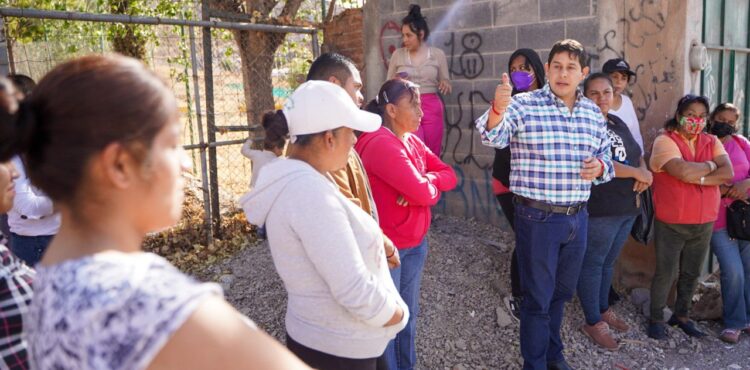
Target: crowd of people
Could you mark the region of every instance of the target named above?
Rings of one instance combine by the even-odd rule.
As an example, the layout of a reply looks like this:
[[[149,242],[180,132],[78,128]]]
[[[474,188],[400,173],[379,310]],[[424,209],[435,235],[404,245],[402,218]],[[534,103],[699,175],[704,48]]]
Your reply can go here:
[[[194,281],[158,256],[140,250],[145,234],[172,226],[180,217],[183,193],[181,172],[190,168],[180,143],[179,113],[174,95],[160,78],[135,59],[113,55],[80,57],[58,65],[36,83],[22,74],[0,80],[0,211],[6,215],[0,252],[1,368],[17,369],[231,369],[415,369],[421,277],[428,256],[431,207],[458,182],[452,167],[440,159],[444,128],[442,95],[452,93],[445,53],[427,44],[429,29],[419,7],[413,4],[402,22],[403,47],[393,54],[385,80],[374,99],[364,103],[360,73],[352,60],[335,53],[324,53],[311,64],[307,79],[288,98],[282,109],[263,114],[264,140],[258,149],[250,139],[240,150],[253,164],[250,191],[239,200],[248,218],[267,239],[273,262],[288,294],[285,347],[224,301],[219,285]],[[513,52],[488,110],[474,122],[484,145],[496,147],[492,187],[516,237],[511,262],[511,296],[506,300],[512,314],[520,320],[520,347],[525,369],[569,369],[560,332],[565,303],[577,294],[583,313],[581,329],[594,344],[613,351],[619,347],[610,330],[625,332],[632,328],[612,310],[614,265],[638,217],[643,217],[642,202],[653,193],[656,262],[647,335],[664,340],[668,324],[695,338],[707,335],[689,318],[693,293],[710,250],[717,256],[721,271],[724,328],[719,338],[737,344],[743,331],[750,335],[750,241],[738,238],[727,216],[736,202],[748,203],[750,184],[750,142],[738,133],[741,111],[729,102],[712,107],[705,96],[684,95],[650,148],[645,146],[633,105],[625,92],[634,73],[625,59],[608,60],[600,72],[591,73],[586,52],[578,41],[567,39],[554,44],[545,63],[534,50],[523,48]],[[676,280],[674,315],[664,318],[669,291]]]

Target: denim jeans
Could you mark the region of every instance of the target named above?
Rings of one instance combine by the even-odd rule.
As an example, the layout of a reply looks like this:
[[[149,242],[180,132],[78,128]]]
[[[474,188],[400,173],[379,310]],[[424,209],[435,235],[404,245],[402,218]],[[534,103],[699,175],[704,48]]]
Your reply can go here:
[[[615,263],[634,223],[636,216],[590,217],[588,221],[587,246],[577,286],[577,292],[587,325],[593,325],[601,321],[601,314],[609,309],[608,299]]]
[[[31,236],[24,236],[13,233],[11,233],[11,250],[14,254],[25,262],[28,266],[32,267],[41,260],[47,247],[55,235]]]
[[[416,364],[416,350],[415,346],[416,322],[419,310],[420,284],[428,250],[427,237],[417,246],[412,248],[399,250],[401,266],[390,271],[395,285],[408,308],[410,313],[408,321],[404,329],[398,333],[395,339],[389,342],[385,352],[389,370],[412,370]]]
[[[721,289],[723,304],[723,319],[725,327],[729,329],[742,329],[750,325],[750,241],[731,239],[728,235],[726,228],[713,232],[711,240],[711,250],[717,257],[720,267]]]
[[[522,205],[517,203],[515,216],[516,238],[516,246],[523,299],[521,305],[520,344],[525,369],[546,370],[548,362],[557,362],[563,360],[563,346],[560,334],[565,302],[570,300],[574,295],[586,247],[588,213],[585,208],[573,215],[568,215],[548,212]]]

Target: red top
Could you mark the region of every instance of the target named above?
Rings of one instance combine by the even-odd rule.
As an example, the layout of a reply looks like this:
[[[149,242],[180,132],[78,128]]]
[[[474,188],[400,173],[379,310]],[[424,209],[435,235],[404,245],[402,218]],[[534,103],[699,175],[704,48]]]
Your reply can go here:
[[[653,196],[656,219],[662,222],[672,224],[702,224],[716,221],[719,209],[720,193],[718,186],[703,186],[686,183],[664,172],[654,172],[653,191]],[[704,162],[714,159],[714,148],[717,140],[715,136],[701,133],[695,138],[695,154],[691,151],[687,143],[676,133],[668,131],[663,134],[673,140],[680,150],[683,160],[691,162]]]
[[[389,129],[382,127],[374,132],[361,134],[355,148],[360,155],[369,179],[378,213],[380,225],[384,232],[400,250],[417,246],[422,242],[429,228],[431,220],[430,206],[435,205],[440,198],[441,192],[453,189],[458,181],[452,168],[433,154],[417,136],[408,133],[402,143]],[[396,203],[400,195],[408,202],[408,206],[401,206]]]

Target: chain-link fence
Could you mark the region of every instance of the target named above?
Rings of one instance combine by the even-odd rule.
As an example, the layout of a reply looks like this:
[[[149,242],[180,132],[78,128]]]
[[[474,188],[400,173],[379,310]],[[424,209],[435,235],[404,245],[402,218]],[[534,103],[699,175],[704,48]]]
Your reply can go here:
[[[161,18],[120,15],[50,11],[29,9],[0,8],[3,21],[3,36],[8,58],[0,62],[0,68],[7,67],[5,73],[25,74],[38,81],[43,75],[57,64],[73,57],[93,53],[106,53],[116,51],[117,34],[127,28],[126,36],[134,36],[145,52],[141,59],[169,83],[178,100],[183,122],[183,142],[192,161],[196,187],[205,212],[206,239],[210,244],[219,232],[222,213],[235,207],[237,198],[248,189],[252,169],[251,162],[241,154],[240,148],[248,138],[263,139],[258,118],[262,110],[280,107],[288,94],[302,81],[309,64],[318,53],[318,30],[311,27],[295,27],[249,23],[249,16],[215,11],[208,8],[205,1],[196,0],[183,18]],[[279,42],[274,52],[263,52],[273,47],[260,48],[254,46],[262,42]],[[243,38],[250,41],[248,46],[236,41]],[[268,79],[262,80],[257,76],[267,74]],[[261,61],[268,61],[269,65],[263,66]]]

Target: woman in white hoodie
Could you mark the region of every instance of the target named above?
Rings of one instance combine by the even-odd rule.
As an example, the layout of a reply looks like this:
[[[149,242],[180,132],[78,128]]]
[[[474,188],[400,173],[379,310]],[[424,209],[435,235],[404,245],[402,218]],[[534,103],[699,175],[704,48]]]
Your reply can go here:
[[[380,127],[380,116],[359,110],[343,88],[326,81],[309,81],[300,86],[285,104],[284,110],[292,143],[289,159],[281,159],[267,165],[260,174],[253,190],[240,200],[249,220],[253,224],[266,224],[270,248],[274,263],[288,293],[288,303],[286,317],[287,347],[310,366],[323,370],[346,369],[379,369],[384,367],[382,356],[387,344],[405,325],[408,319],[408,310],[391,280],[384,250],[382,232],[373,218],[341,194],[325,174],[345,166],[350,151],[356,141],[353,130],[372,132]]]

